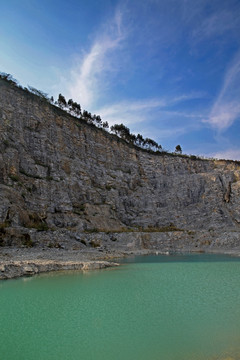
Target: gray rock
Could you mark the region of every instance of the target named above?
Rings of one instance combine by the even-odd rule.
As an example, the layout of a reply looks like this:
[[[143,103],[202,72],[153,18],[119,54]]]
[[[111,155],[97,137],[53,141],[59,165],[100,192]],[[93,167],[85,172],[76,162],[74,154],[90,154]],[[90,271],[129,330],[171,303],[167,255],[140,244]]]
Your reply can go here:
[[[102,242],[107,241],[113,248],[115,241],[111,241],[107,232],[116,233],[118,247],[121,240],[129,249],[153,241],[154,245],[157,236],[162,241],[177,241],[178,237],[192,231],[198,232],[198,238],[202,238],[202,232],[231,234],[226,238],[231,242],[233,232],[235,241],[239,244],[240,216],[240,165],[231,161],[197,160],[177,156],[149,154],[125,143],[114,136],[74,118],[37,97],[0,80],[0,244],[19,246],[55,246],[65,244],[66,248],[76,243],[83,247],[82,239],[90,246],[90,237],[94,235]],[[171,225],[173,229],[186,230],[179,235],[175,232],[161,232]],[[149,229],[149,233],[159,230],[159,235],[136,234],[142,229]],[[136,232],[125,232],[132,229]]]

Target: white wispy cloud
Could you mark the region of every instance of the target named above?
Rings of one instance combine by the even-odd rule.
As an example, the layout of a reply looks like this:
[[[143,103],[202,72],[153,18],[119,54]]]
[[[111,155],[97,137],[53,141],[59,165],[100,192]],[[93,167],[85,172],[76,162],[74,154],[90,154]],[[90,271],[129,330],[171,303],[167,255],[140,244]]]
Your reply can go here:
[[[80,56],[79,55],[75,65],[72,69],[70,75],[70,79],[68,89],[68,95],[81,103],[82,107],[89,109],[99,97],[104,85],[106,88],[106,81],[104,81],[104,76],[106,79],[106,74],[116,70],[116,68],[111,61],[111,54],[117,51],[120,47],[126,35],[122,22],[123,16],[123,10],[117,9],[113,18],[103,26],[92,45],[89,51],[84,53]]]
[[[151,113],[154,109],[154,111],[166,105],[166,101],[159,99],[143,99],[138,101],[122,101],[118,103],[113,104],[109,104],[103,107],[96,110],[96,113],[100,114],[104,121],[108,121],[110,125],[116,124],[123,123],[128,126],[132,124],[138,123],[146,120],[146,115]]]
[[[213,157],[219,159],[225,159],[236,160],[240,160],[240,149],[226,149],[228,150],[221,151],[214,153],[210,154],[210,157]]]
[[[201,115],[197,116],[190,112],[184,113],[182,110],[181,112],[169,109],[169,107],[173,106],[182,102],[204,97],[206,94],[199,92],[193,92],[188,94],[184,94],[177,96],[154,99],[128,100],[122,101],[118,103],[111,104],[107,104],[106,106],[96,109],[96,113],[100,114],[104,121],[107,121],[111,125],[118,123],[123,123],[128,126],[141,123],[145,121],[149,122],[150,120],[157,119],[161,113],[161,115],[165,114],[166,119],[167,118],[172,115],[174,117],[178,116],[183,117],[199,117],[200,119]]]
[[[213,128],[214,128],[220,131],[224,130],[231,126],[236,120],[240,118],[240,104],[239,100],[240,96],[240,51],[235,57],[233,61],[230,66],[226,72],[221,90],[216,100],[213,105],[209,115],[208,119],[202,121],[209,123]]]
[[[229,31],[236,30],[236,28],[239,28],[239,16],[238,12],[231,11],[224,9],[216,12],[212,14],[206,18],[203,18],[199,25],[193,29],[192,35],[195,41],[199,41],[204,40],[207,38],[218,36]]]
[[[178,126],[173,126],[170,128],[166,126],[162,125],[160,129],[155,126],[146,126],[142,128],[141,129],[141,134],[145,137],[149,137],[154,139],[161,143],[162,146],[167,150],[172,150],[164,147],[169,146],[169,142],[170,138],[173,143],[179,136],[183,136],[191,130],[193,130],[194,126],[193,124],[186,126],[186,124],[183,124],[179,123]]]
[[[200,91],[192,91],[186,94],[181,94],[174,97],[168,99],[168,104],[173,105],[171,104],[179,103],[185,101],[196,99],[201,99],[206,98],[207,94],[206,92]]]

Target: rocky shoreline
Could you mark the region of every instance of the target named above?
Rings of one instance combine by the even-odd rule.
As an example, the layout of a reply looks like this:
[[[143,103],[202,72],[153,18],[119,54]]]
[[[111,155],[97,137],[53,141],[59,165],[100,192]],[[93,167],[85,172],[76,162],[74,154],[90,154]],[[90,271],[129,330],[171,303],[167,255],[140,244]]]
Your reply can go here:
[[[66,270],[81,270],[81,271],[101,269],[119,265],[116,263],[104,261],[81,261],[77,262],[71,261],[63,261],[43,260],[25,261],[10,261],[0,265],[0,280],[10,279],[25,276],[33,275],[38,274],[44,272],[48,272]]]
[[[0,253],[0,280],[10,279],[25,276],[29,276],[45,272],[49,272],[67,270],[75,270],[82,271],[95,270],[118,266],[117,259],[132,256],[153,254],[158,255],[162,254],[167,256],[173,253],[198,253],[225,254],[240,257],[240,249],[218,248],[210,248],[206,249],[200,248],[194,248],[184,247],[180,251],[176,249],[172,251],[168,248],[162,249],[141,249],[121,250],[103,251],[103,252],[98,249],[89,249],[85,251],[81,251],[61,249],[31,248],[22,248],[2,247]]]
[[[109,267],[118,266],[118,263],[111,261],[104,260],[102,256],[101,259],[96,252],[96,254],[87,253],[89,254],[77,254],[70,250],[48,249],[47,250],[41,249],[30,249],[2,248],[0,254],[0,280],[10,279],[24,276],[28,276],[46,272],[69,270],[79,270],[84,271],[101,269]]]
[[[222,253],[240,254],[240,211],[239,207],[240,185],[240,162],[198,159],[194,156],[179,155],[162,152],[156,153],[138,148],[82,120],[75,118],[38,97],[13,85],[9,82],[0,79],[0,270],[0,279],[9,278],[62,269],[89,269],[109,266],[101,261],[109,262],[112,267],[114,259],[130,255],[162,253],[166,254],[191,252]]]

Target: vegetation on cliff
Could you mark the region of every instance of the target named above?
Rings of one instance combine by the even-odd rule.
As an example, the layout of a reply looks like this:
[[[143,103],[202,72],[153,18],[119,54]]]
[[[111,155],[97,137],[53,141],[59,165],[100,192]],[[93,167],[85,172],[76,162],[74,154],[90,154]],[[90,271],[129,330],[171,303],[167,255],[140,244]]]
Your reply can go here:
[[[102,121],[100,115],[92,114],[86,110],[81,110],[81,105],[71,99],[67,101],[63,95],[59,94],[58,98],[55,102],[53,96],[49,98],[47,94],[31,86],[23,87],[19,84],[17,80],[13,78],[11,74],[4,73],[0,73],[0,79],[6,81],[14,86],[20,88],[37,96],[53,105],[58,107],[69,114],[74,117],[82,120],[89,124],[93,125],[106,131],[109,131],[125,141],[126,142],[133,145],[145,150],[156,153],[162,153],[164,154],[168,152],[162,148],[163,147],[151,138],[145,138],[140,134],[135,135],[130,132],[130,129],[123,124],[116,124],[110,127],[107,121]],[[177,145],[175,149],[175,154],[182,154],[182,150],[180,145]]]
[[[100,248],[98,238],[102,244],[102,239],[111,245],[119,239],[120,244],[134,232],[134,239],[141,241],[140,246],[148,243],[154,233],[166,233],[166,238],[183,236],[183,229],[189,237],[194,236],[193,231],[201,230],[208,231],[203,241],[209,241],[212,230],[237,231],[236,238],[239,239],[239,225],[240,221],[239,208],[240,181],[239,164],[227,162],[192,160],[188,157],[179,153],[164,155],[164,151],[154,141],[149,148],[140,134],[134,137],[124,125],[113,125],[111,133],[103,129],[100,116],[82,111],[81,106],[70,99],[67,102],[61,94],[56,104],[43,93],[33,88],[25,89],[17,85],[9,75],[2,75],[0,82],[0,124],[1,130],[0,155],[0,246],[20,246],[29,247],[42,245],[49,248],[61,248],[61,246],[73,246],[80,250],[86,246]],[[181,146],[176,148],[181,152]],[[232,238],[232,231],[228,239]]]
[[[123,124],[116,124],[110,127],[107,121],[102,121],[100,115],[92,114],[86,110],[81,110],[81,105],[71,99],[67,101],[63,95],[59,94],[58,100],[54,100],[53,96],[49,97],[48,94],[31,86],[26,87],[22,87],[19,83],[11,74],[0,72],[0,78],[13,86],[21,89],[27,93],[37,96],[42,100],[58,108],[76,118],[88,124],[115,135],[129,145],[134,146],[150,153],[158,155],[181,156],[179,157],[189,158],[192,160],[218,160],[212,158],[208,158],[201,156],[182,154],[182,147],[178,144],[175,148],[174,152],[170,152],[164,148],[154,140],[149,138],[145,138],[140,134],[135,135],[130,132],[130,129]],[[227,162],[240,164],[240,161],[234,160],[219,159],[221,161],[223,160]]]

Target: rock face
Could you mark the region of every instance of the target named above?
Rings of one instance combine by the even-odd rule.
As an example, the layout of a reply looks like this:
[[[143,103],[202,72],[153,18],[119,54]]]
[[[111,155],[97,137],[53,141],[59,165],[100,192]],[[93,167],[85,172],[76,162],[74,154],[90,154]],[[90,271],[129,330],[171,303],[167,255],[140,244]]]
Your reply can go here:
[[[60,230],[75,236],[84,232],[117,232],[132,228],[136,230],[149,228],[155,230],[169,227],[193,231],[220,230],[238,232],[240,228],[240,165],[231,161],[197,160],[176,156],[150,154],[127,144],[116,137],[74,118],[37,97],[0,80],[0,243],[11,245],[20,243],[31,246],[32,234],[42,230],[44,234]]]
[[[90,261],[86,262],[80,261],[63,261],[41,260],[36,260],[32,261],[9,261],[2,265],[0,265],[0,280],[8,279],[17,277],[24,276],[32,275],[44,272],[68,270],[79,270],[84,271],[101,269],[109,267],[118,266],[118,264],[113,262],[101,261]]]

